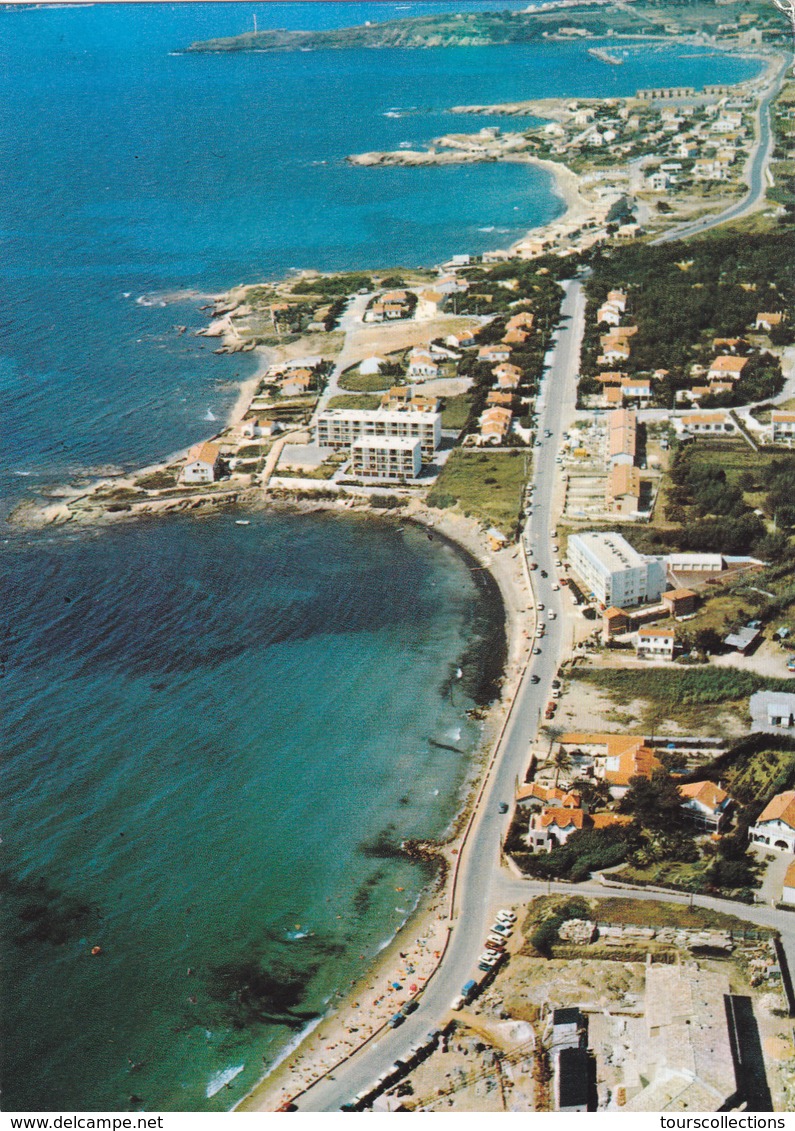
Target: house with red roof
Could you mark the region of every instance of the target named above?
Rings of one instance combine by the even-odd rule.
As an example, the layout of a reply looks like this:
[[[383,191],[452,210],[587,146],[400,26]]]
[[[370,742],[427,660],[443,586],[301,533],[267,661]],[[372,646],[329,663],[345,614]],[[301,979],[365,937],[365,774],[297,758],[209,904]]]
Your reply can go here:
[[[763,810],[756,822],[748,831],[751,843],[764,845],[773,849],[795,853],[795,790],[788,790],[775,796]]]
[[[679,793],[682,799],[682,809],[688,820],[695,824],[698,830],[707,833],[716,833],[721,831],[728,819],[731,800],[728,794],[721,786],[709,781],[699,781],[679,786]]]

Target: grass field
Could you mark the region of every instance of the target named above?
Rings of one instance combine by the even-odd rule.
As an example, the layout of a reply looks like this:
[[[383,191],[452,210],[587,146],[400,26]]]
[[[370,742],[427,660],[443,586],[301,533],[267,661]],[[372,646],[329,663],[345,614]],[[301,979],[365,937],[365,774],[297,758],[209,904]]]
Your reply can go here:
[[[734,716],[746,726],[749,720],[748,699],[756,690],[786,690],[791,688],[790,681],[773,679],[737,669],[704,666],[678,669],[574,669],[570,677],[591,683],[604,692],[620,707],[641,699],[646,707],[639,711],[638,725],[645,730],[659,732],[670,721],[693,733],[723,734],[720,718]]]
[[[750,756],[743,764],[731,768],[726,774],[726,787],[737,800],[747,803],[757,800],[761,801],[786,788],[795,767],[795,751],[762,750]]]
[[[339,379],[339,387],[355,392],[370,392],[383,391],[398,383],[397,377],[378,374],[362,374],[358,368],[352,368],[343,373]]]
[[[358,394],[345,394],[331,397],[326,408],[332,409],[336,408],[351,409],[376,409],[379,407],[381,400],[380,396],[372,393],[362,393]]]
[[[428,505],[445,509],[457,504],[463,512],[500,528],[507,534],[513,534],[520,511],[523,489],[529,470],[529,454],[519,450],[496,452],[456,449],[452,453],[435,485],[428,495]]]
[[[462,429],[465,425],[469,415],[471,404],[469,395],[465,393],[459,395],[446,397],[442,414],[442,428],[449,429]]]

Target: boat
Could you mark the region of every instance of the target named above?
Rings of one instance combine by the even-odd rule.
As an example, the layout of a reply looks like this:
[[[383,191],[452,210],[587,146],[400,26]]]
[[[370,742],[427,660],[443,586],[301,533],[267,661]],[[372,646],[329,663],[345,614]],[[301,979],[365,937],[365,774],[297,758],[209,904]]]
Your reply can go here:
[[[238,525],[242,526],[246,526],[250,525],[250,520],[235,520],[235,524]]]

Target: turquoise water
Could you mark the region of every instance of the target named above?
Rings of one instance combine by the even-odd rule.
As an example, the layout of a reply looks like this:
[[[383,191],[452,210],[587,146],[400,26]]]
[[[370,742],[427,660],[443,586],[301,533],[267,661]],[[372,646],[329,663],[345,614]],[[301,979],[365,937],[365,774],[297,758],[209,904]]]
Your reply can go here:
[[[478,733],[464,710],[485,693],[485,654],[500,654],[500,604],[454,550],[414,528],[320,517],[252,515],[248,528],[224,514],[206,521],[142,525],[33,547],[14,554],[13,619],[4,624],[5,796],[12,799],[3,827],[4,981],[4,1109],[224,1109],[259,1077],[266,1057],[310,1021],[406,918],[428,876],[396,852],[402,838],[441,834],[453,815]],[[205,1091],[218,1071],[244,1064],[233,1088],[208,1101]]]
[[[219,517],[31,537],[8,530],[1,547],[0,666],[5,716],[3,786],[6,801],[0,874],[6,898],[4,953],[4,1109],[215,1109],[230,1108],[278,1053],[362,968],[408,913],[427,878],[394,851],[403,837],[441,835],[455,812],[477,735],[465,709],[488,694],[486,662],[500,663],[499,604],[460,555],[415,529],[313,516],[253,516],[248,528]],[[202,325],[201,293],[303,267],[331,269],[436,263],[453,252],[502,245],[561,211],[546,173],[515,167],[357,170],[343,163],[348,152],[413,144],[474,123],[445,113],[447,105],[547,95],[627,94],[640,86],[740,79],[757,69],[745,59],[681,56],[675,49],[633,51],[623,67],[605,67],[575,45],[447,51],[316,53],[284,56],[187,56],[177,53],[192,40],[250,27],[252,4],[107,6],[0,12],[0,272],[8,298],[0,323],[0,385],[4,414],[0,485],[5,507],[58,478],[150,461],[214,431],[250,361],[215,357],[199,338],[175,335],[174,324]],[[392,5],[268,5],[257,6],[259,27],[337,24],[392,15]],[[208,1085],[242,1065],[230,1086],[207,1098]]]

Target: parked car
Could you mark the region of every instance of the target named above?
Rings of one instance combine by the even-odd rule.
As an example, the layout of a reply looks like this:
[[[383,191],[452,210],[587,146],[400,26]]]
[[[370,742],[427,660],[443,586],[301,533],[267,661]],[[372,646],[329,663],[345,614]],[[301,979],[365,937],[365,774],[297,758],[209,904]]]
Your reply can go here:
[[[402,1009],[402,1012],[407,1016],[411,1014],[419,1008],[419,1004],[414,998],[405,1004]]]
[[[499,921],[504,921],[510,924],[515,923],[517,918],[516,913],[509,909],[501,909],[497,914],[496,919]]]
[[[531,683],[536,684],[540,683],[540,678],[537,674],[533,674],[530,678],[531,678]]]
[[[465,998],[461,995],[457,995],[452,1001],[450,1006],[451,1010],[461,1010],[465,1003]]]
[[[553,610],[549,610],[547,614],[549,620],[555,620],[557,615],[555,611]]]
[[[510,925],[497,921],[491,928],[492,931],[507,938],[512,934],[512,928]]]
[[[532,654],[535,655],[540,655],[542,650],[540,649],[542,648],[535,646],[532,650]]]
[[[542,611],[545,609],[545,605],[541,602],[537,602],[537,609],[538,611]]]
[[[394,1028],[398,1027],[405,1022],[405,1017],[403,1013],[399,1012],[391,1016],[389,1023],[390,1027]]]

